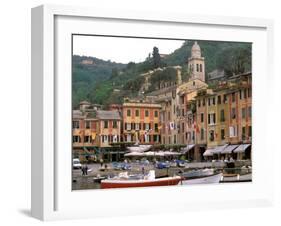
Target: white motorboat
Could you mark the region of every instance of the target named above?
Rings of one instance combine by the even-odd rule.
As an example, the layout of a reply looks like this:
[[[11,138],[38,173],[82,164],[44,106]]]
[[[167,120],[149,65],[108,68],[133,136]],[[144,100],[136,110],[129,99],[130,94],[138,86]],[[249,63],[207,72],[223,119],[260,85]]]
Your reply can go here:
[[[217,173],[219,174],[214,174],[209,176],[205,176],[196,178],[182,180],[179,184],[181,185],[185,185],[200,184],[210,184],[219,183],[222,177],[222,173]]]
[[[202,169],[192,170],[185,172],[182,173],[181,176],[186,179],[198,178],[199,177],[210,176],[215,174],[215,170],[211,168],[207,169]]]

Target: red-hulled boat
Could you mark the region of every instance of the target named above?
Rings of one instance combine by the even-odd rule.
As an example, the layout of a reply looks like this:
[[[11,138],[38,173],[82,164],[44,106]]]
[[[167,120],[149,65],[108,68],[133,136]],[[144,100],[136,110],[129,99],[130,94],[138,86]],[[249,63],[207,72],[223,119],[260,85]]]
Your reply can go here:
[[[101,181],[101,189],[112,188],[120,188],[139,187],[160,186],[167,186],[176,185],[180,182],[182,178],[179,176],[160,178],[155,178],[154,175],[154,171],[149,173],[153,175],[150,175],[141,179],[132,179],[124,177],[122,178],[117,177],[119,178],[106,179]]]

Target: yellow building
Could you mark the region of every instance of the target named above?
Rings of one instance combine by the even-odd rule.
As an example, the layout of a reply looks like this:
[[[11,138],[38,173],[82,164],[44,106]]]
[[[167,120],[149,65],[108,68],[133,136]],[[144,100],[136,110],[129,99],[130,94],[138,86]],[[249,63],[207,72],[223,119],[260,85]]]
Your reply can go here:
[[[228,80],[219,84],[215,89],[208,89],[200,91],[195,99],[197,104],[196,114],[196,118],[199,131],[197,135],[197,144],[202,147],[205,145],[207,150],[204,156],[215,156],[215,158],[233,156],[237,159],[245,158],[250,159],[251,157],[251,138],[252,134],[251,117],[252,106],[251,91],[251,73],[246,73],[241,75],[233,76]]]

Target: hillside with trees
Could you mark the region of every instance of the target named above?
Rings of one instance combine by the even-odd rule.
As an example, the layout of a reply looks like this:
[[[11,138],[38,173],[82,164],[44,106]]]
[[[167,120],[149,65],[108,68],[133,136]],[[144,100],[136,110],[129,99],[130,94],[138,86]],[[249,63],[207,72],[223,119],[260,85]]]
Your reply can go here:
[[[184,81],[189,79],[189,75],[187,68],[187,62],[191,52],[191,48],[194,42],[192,41],[185,41],[183,45],[172,53],[162,58],[158,52],[162,52],[156,46],[152,48],[152,54],[148,54],[146,60],[140,63],[130,62],[127,64],[121,64],[90,57],[73,56],[73,107],[76,108],[81,100],[87,100],[93,103],[104,104],[121,103],[124,97],[134,97],[138,95],[141,87],[144,82],[144,77],[140,75],[159,67],[167,67],[167,70],[159,71],[152,77],[150,91],[159,87],[159,81],[175,77],[175,70],[169,68],[169,66],[174,66],[179,65],[183,67],[182,76]],[[202,56],[205,57],[206,74],[216,69],[220,69],[225,71],[225,76],[229,77],[235,74],[251,71],[251,43],[245,43],[222,42],[206,41],[197,41],[201,48]],[[93,64],[81,64],[84,59],[93,60]]]

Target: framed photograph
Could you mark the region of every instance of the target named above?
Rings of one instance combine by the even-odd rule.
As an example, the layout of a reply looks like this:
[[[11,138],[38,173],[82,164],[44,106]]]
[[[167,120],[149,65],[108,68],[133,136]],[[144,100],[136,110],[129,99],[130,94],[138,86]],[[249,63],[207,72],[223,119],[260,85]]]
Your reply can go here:
[[[198,209],[254,207],[273,204],[273,178],[267,176],[272,170],[273,151],[270,147],[267,124],[269,100],[264,93],[271,93],[270,87],[273,83],[272,66],[272,36],[273,26],[270,20],[243,18],[201,16],[166,13],[130,12],[46,5],[32,9],[32,216],[44,220],[169,212],[181,212]]]

